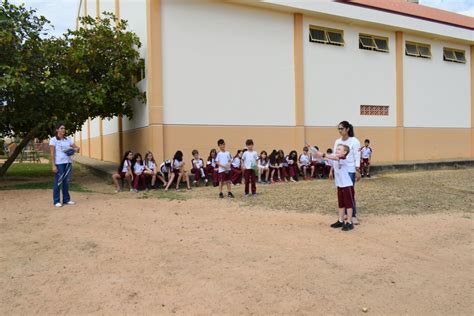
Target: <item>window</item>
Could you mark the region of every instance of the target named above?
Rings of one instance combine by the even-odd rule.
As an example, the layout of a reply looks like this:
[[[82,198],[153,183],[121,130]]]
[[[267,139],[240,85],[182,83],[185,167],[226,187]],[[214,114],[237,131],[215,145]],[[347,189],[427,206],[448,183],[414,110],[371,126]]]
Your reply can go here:
[[[383,52],[389,52],[388,39],[389,38],[380,37],[369,35],[363,34],[359,34],[359,48],[361,49],[378,51]]]
[[[462,63],[466,63],[465,51],[448,48],[445,47],[443,50],[443,60],[453,62]]]
[[[310,26],[309,33],[309,41],[312,42],[331,45],[342,46],[344,45],[343,30],[338,30],[330,29],[314,26]]]
[[[406,42],[405,49],[405,51],[406,55],[411,56],[423,58],[431,58],[431,46],[427,44],[416,43],[412,42]]]
[[[388,116],[389,114],[389,106],[381,105],[361,105],[360,108],[360,115],[369,116]]]

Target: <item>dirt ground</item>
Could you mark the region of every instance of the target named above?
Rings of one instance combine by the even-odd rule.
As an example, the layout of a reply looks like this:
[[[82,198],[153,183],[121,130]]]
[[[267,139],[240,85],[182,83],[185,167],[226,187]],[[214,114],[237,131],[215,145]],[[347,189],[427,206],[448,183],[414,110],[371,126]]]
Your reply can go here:
[[[111,194],[113,187],[92,177],[75,179],[94,193],[72,192],[77,205],[56,209],[51,206],[51,190],[20,190],[0,191],[0,314],[207,314],[364,314],[363,309],[367,308],[367,314],[403,314],[472,315],[474,308],[474,263],[473,250],[474,169],[393,174],[359,182],[357,188],[361,224],[349,233],[331,229],[328,225],[335,220],[335,193],[331,183],[325,180],[257,187],[261,195],[254,199],[243,199],[241,186],[232,188],[239,194],[235,200],[217,200],[215,188],[198,188],[191,192],[165,192]]]

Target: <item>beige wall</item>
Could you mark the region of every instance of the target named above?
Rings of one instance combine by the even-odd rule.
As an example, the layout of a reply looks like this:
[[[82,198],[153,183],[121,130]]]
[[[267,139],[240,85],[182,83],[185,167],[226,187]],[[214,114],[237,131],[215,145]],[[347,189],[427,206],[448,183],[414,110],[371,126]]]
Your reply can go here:
[[[119,154],[119,138],[118,133],[116,133],[112,134],[104,135],[103,138],[104,142],[103,147],[103,159],[106,161],[116,162],[119,163],[122,157]]]
[[[217,148],[217,139],[222,138],[226,140],[227,148],[234,155],[236,150],[244,147],[246,138],[253,138],[257,152],[265,149],[268,153],[273,149],[283,149],[286,153],[294,149],[300,153],[304,144],[303,135],[306,134],[307,141],[312,145],[317,145],[323,151],[334,146],[334,142],[339,136],[336,127],[306,127],[304,133],[297,127],[212,126],[165,125],[163,129],[152,133],[150,128],[141,128],[124,132],[124,150],[130,150],[144,154],[148,150],[152,149],[151,145],[154,134],[163,132],[165,157],[155,154],[157,160],[170,159],[178,149],[184,152],[186,162],[191,159],[191,150],[198,149],[203,158],[207,158],[210,148]],[[412,128],[405,128],[401,134],[405,161],[465,158],[471,158],[471,137],[474,137],[474,129]],[[356,127],[355,132],[362,145],[366,138],[371,139],[371,146],[374,151],[373,162],[393,162],[397,160],[397,128],[378,128]],[[117,156],[118,148],[118,133],[104,136],[104,160],[117,162],[122,158]],[[91,139],[91,154],[95,159],[94,148],[98,148],[99,142]],[[87,149],[87,140],[83,144]],[[87,150],[82,154],[88,156]]]

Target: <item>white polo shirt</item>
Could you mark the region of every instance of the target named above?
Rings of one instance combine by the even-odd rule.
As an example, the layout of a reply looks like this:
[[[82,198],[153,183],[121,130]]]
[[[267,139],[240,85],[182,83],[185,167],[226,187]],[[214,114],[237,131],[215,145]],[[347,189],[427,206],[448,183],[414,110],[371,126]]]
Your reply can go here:
[[[74,143],[72,139],[67,137],[62,139],[57,139],[56,136],[55,136],[50,139],[49,145],[51,146],[55,146],[55,165],[62,164],[72,163],[72,158],[63,152],[66,150],[70,148],[71,148]]]
[[[230,169],[230,164],[227,169],[222,166],[228,165],[232,160],[232,157],[230,153],[227,151],[224,152],[220,151],[217,154],[216,158],[216,162],[220,163],[219,164],[218,172],[220,173],[231,170]]]

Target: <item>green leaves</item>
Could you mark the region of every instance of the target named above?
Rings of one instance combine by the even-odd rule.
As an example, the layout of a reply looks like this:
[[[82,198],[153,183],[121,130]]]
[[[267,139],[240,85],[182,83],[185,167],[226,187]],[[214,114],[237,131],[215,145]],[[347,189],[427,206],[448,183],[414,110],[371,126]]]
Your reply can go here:
[[[53,126],[59,121],[64,122],[70,134],[81,128],[85,121],[90,117],[110,118],[119,115],[134,117],[130,101],[135,99],[145,103],[145,94],[138,90],[131,78],[143,68],[137,49],[141,46],[138,36],[132,32],[127,31],[127,22],[123,20],[117,22],[113,14],[105,13],[101,19],[86,17],[80,19],[80,28],[74,31],[70,30],[60,38],[45,38],[41,35],[46,32],[50,21],[42,16],[37,16],[35,10],[27,10],[24,5],[16,6],[4,0],[0,5],[0,135],[25,135],[35,127],[40,126],[35,137],[45,138],[54,132]]]

